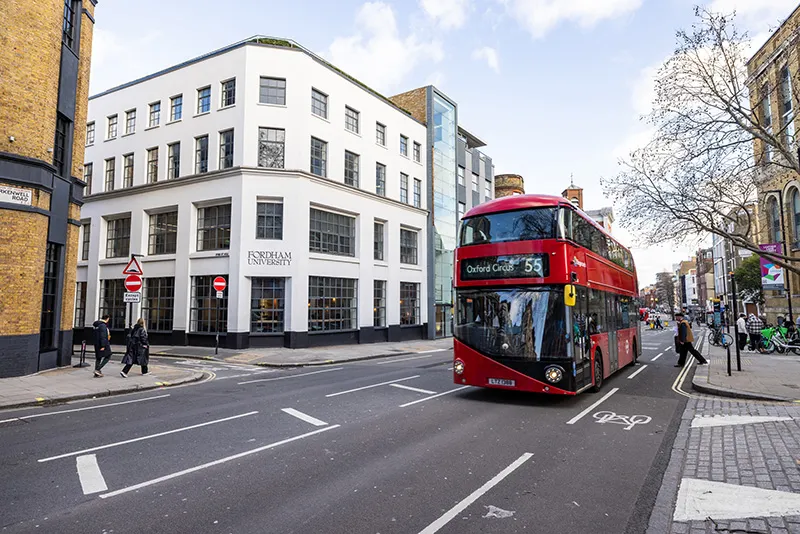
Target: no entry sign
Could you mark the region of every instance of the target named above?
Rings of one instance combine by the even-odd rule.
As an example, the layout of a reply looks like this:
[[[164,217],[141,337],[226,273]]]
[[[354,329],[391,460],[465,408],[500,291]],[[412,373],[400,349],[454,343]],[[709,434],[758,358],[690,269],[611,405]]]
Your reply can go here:
[[[213,281],[213,286],[216,291],[223,291],[226,287],[226,280],[225,278],[221,276],[217,276]]]
[[[142,286],[142,280],[140,276],[136,275],[128,275],[125,280],[124,286],[128,292],[137,292],[141,290]]]

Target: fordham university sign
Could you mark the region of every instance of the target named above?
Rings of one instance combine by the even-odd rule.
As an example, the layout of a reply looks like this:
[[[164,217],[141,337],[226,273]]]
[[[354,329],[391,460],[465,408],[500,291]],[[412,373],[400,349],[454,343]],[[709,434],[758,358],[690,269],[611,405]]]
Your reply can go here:
[[[247,252],[247,264],[255,266],[290,266],[292,261],[291,252],[273,251],[251,251],[253,250]]]

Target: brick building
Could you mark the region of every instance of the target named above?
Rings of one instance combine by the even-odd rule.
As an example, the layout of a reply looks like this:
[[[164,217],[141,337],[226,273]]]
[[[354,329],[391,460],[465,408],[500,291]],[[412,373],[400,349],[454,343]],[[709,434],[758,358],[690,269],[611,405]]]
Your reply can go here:
[[[19,376],[70,363],[80,211],[84,182],[76,177],[82,177],[90,60],[96,0],[6,0],[0,3],[0,17],[4,27],[0,35],[0,226],[3,230],[0,236],[0,377]]]
[[[495,176],[495,198],[499,198],[512,195],[525,193],[524,180],[521,175],[513,174],[499,174]]]

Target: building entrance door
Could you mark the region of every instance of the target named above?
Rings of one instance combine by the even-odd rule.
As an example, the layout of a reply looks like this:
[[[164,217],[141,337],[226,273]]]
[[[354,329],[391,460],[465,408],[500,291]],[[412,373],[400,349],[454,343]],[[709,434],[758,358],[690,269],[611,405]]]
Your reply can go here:
[[[452,320],[453,316],[452,311],[452,305],[438,304],[435,307],[436,322],[435,337],[437,338],[452,337]]]

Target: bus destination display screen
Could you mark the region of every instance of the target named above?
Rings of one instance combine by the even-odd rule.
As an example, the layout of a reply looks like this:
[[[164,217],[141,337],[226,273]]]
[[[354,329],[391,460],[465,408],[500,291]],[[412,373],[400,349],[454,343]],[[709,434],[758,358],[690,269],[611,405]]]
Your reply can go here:
[[[475,280],[545,277],[549,275],[549,258],[547,254],[517,254],[515,255],[507,255],[465,259],[461,260],[461,279],[466,281]]]

